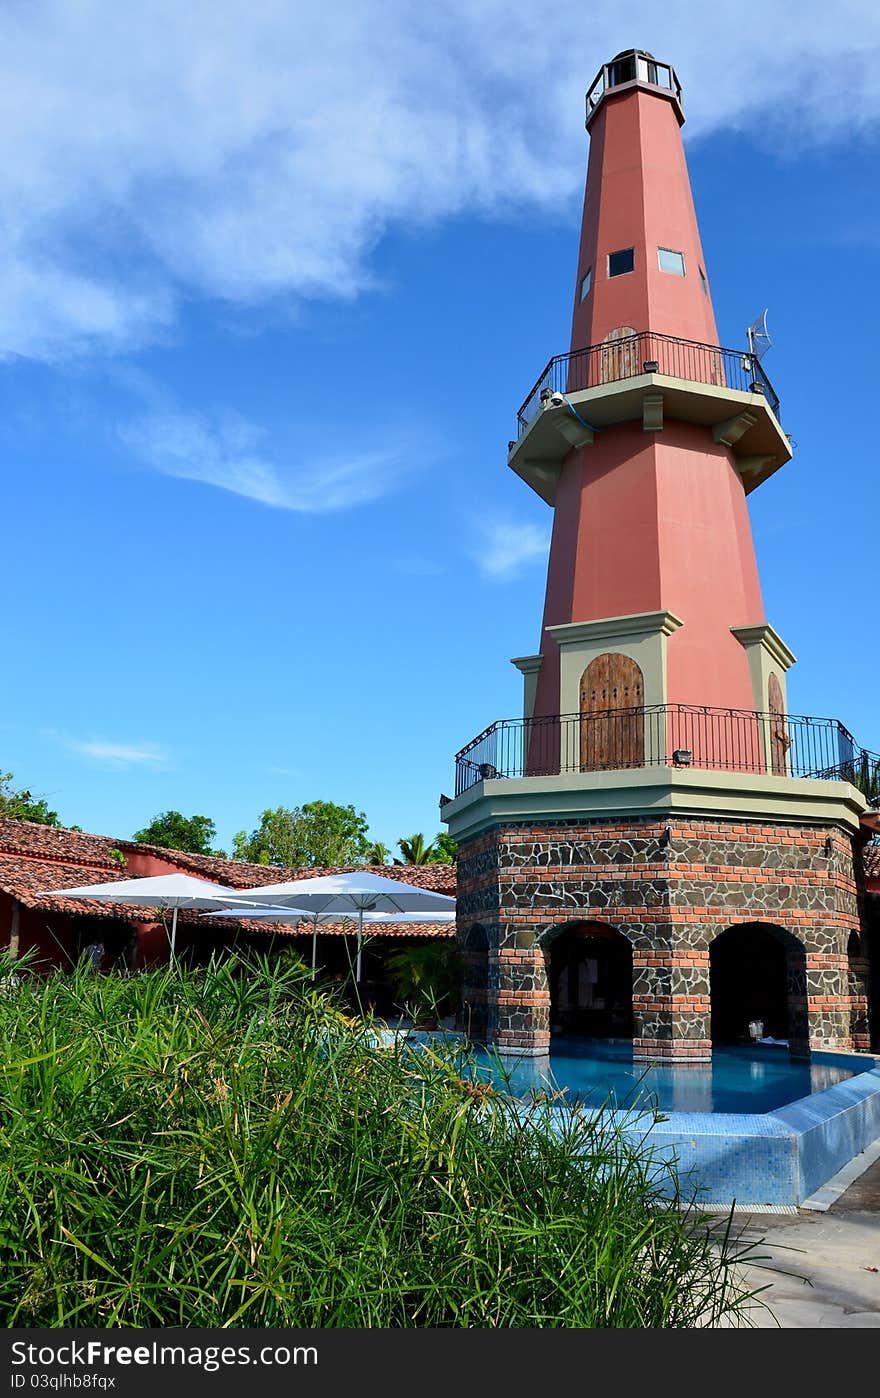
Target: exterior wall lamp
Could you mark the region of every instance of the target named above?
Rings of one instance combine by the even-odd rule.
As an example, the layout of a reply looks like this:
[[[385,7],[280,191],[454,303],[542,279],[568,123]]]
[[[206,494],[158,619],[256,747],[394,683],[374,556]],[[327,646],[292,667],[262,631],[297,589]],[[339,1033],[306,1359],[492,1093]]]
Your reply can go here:
[[[678,767],[686,767],[691,765],[692,761],[692,754],[691,750],[683,749],[677,749],[673,751],[672,758],[673,764]]]

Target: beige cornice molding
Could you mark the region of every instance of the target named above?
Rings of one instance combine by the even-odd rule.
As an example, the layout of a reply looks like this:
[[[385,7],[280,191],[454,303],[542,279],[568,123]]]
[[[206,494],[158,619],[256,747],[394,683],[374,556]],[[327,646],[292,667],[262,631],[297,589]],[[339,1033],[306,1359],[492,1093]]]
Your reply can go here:
[[[525,675],[537,673],[540,669],[542,664],[543,657],[540,653],[536,655],[523,656],[511,658],[510,663]]]
[[[745,648],[755,645],[761,645],[776,663],[786,671],[796,662],[796,658],[773,627],[766,623],[758,625],[743,627],[730,627],[731,632]]]
[[[631,641],[659,634],[667,637],[684,624],[681,619],[668,610],[597,619],[592,621],[567,623],[544,628],[561,648],[606,640]]]

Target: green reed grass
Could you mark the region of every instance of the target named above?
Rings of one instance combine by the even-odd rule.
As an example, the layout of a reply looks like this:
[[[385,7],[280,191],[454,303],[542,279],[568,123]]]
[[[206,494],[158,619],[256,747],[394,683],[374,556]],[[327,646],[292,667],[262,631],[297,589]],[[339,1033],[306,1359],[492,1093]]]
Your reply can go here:
[[[256,960],[127,977],[89,973],[13,977],[11,963],[0,967],[0,1317],[7,1326],[466,1326],[687,1327],[737,1319],[745,1302],[735,1263],[744,1253],[728,1232],[711,1236],[702,1218],[661,1195],[661,1170],[645,1147],[633,1147],[598,1114],[557,1113],[548,1102],[523,1105],[463,1076],[456,1055],[379,1045],[374,1025],[349,1021],[296,964]]]

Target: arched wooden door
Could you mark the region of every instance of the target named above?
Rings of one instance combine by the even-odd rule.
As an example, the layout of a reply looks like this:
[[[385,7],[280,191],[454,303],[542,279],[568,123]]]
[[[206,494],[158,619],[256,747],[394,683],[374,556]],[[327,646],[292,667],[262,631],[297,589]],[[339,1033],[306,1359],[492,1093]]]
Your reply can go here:
[[[641,372],[638,358],[639,342],[632,327],[622,326],[614,329],[607,334],[602,342],[600,380],[604,383],[635,376]]]
[[[619,653],[606,653],[595,658],[583,673],[580,686],[580,770],[597,770],[644,766],[644,748],[643,677],[639,666],[629,657]]]
[[[768,707],[770,715],[771,753],[771,770],[774,775],[787,775],[787,754],[790,741],[786,730],[784,701],[779,681],[775,673],[771,672],[768,682]]]

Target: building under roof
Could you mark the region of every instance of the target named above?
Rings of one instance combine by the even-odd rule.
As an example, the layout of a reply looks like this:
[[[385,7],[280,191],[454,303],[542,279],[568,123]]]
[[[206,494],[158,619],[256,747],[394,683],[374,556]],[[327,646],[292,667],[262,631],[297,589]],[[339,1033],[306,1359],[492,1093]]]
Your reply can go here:
[[[41,896],[48,890],[171,873],[186,873],[239,889],[352,869],[269,867],[216,856],[207,856],[0,817],[0,946],[19,956],[29,953],[43,970],[70,967],[88,951],[93,961],[106,969],[116,965],[139,970],[168,960],[168,934],[163,920],[142,907]],[[182,957],[198,963],[220,948],[246,942],[265,949],[280,940],[310,954],[313,923],[258,924],[241,919],[202,921],[196,911],[179,914],[178,943]],[[365,956],[365,979],[384,984],[384,956],[390,948],[436,939],[453,939],[454,928],[433,924],[386,924],[370,937]],[[444,894],[455,894],[456,870],[451,864],[385,866],[374,871]],[[333,973],[345,966],[346,944],[353,934],[351,922],[319,924],[320,964]]]

